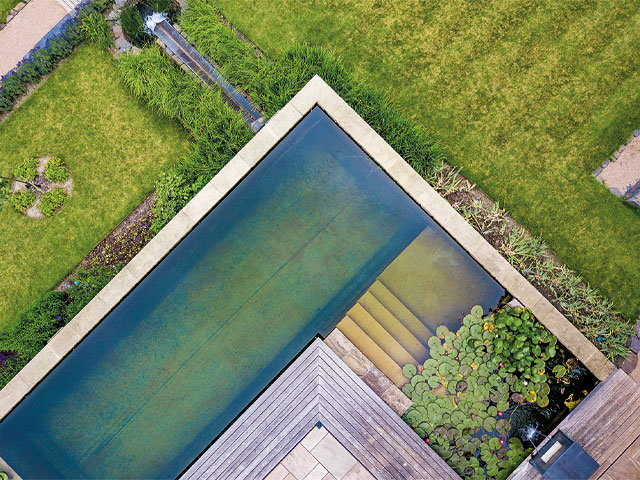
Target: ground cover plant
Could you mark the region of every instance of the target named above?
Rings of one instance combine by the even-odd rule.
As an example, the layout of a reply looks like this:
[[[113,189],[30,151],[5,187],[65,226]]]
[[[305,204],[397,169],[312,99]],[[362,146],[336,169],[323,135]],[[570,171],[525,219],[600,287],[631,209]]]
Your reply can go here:
[[[393,95],[393,102],[416,123],[434,132],[452,164],[463,168],[463,174],[499,203],[536,236],[541,236],[559,258],[604,293],[627,318],[634,320],[640,313],[640,271],[637,253],[640,249],[640,212],[624,205],[591,177],[591,173],[640,126],[640,91],[638,87],[640,24],[637,3],[631,0],[599,2],[469,2],[462,0],[447,2],[339,2],[328,7],[324,2],[292,2],[287,9],[274,9],[266,2],[215,0],[224,15],[272,58],[277,58],[300,41],[327,47],[342,55],[346,64],[363,79]]]
[[[402,371],[410,380],[401,390],[414,401],[402,418],[453,468],[466,479],[505,479],[531,451],[533,446],[522,432],[531,414],[526,410],[543,410],[549,406],[553,384],[555,403],[563,402],[566,413],[586,395],[585,382],[592,388],[593,380],[579,380],[577,374],[583,367],[558,344],[556,338],[536,320],[528,309],[507,307],[491,315],[484,316],[481,307],[476,306],[462,320],[462,325],[455,333],[442,326],[438,327],[436,334],[428,339],[430,357],[421,365],[406,364]],[[559,405],[553,405],[553,415],[557,418]],[[510,423],[512,419],[519,425],[519,430]],[[546,425],[548,432],[553,428],[552,424]]]
[[[631,323],[617,313],[612,304],[567,267],[554,261],[542,239],[508,225],[505,211],[495,205],[485,208],[476,206],[472,195],[464,196],[473,186],[444,162],[442,153],[430,134],[416,122],[410,122],[399,113],[386,95],[355,80],[338,58],[322,48],[313,48],[306,45],[297,45],[272,58],[256,55],[255,48],[239,39],[238,34],[222,22],[218,10],[203,0],[189,0],[189,7],[180,18],[180,25],[191,42],[216,63],[225,77],[244,91],[269,115],[278,110],[316,73],[324,79],[429,182],[446,198],[517,268],[531,281],[597,346],[611,359],[628,354],[627,342],[633,327]]]
[[[161,171],[188,150],[189,140],[184,130],[174,122],[158,117],[141,103],[121,84],[115,61],[110,53],[91,45],[84,45],[0,124],[0,172],[13,172],[26,158],[46,154],[63,158],[73,174],[74,188],[72,200],[52,218],[43,220],[28,219],[6,205],[0,210],[0,290],[0,333],[12,328],[17,320],[17,314],[61,281],[95,245],[99,242],[151,192],[155,181]],[[0,342],[0,351],[6,351],[5,346]]]
[[[55,182],[65,182],[69,177],[69,172],[64,162],[61,158],[57,157],[51,157],[47,162],[45,168],[45,178],[50,181]]]

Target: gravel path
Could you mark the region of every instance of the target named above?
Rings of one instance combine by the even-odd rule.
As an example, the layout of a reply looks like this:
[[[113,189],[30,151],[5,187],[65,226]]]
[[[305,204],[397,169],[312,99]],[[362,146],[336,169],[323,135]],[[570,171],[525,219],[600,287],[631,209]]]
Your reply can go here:
[[[0,31],[0,77],[15,67],[43,36],[47,34],[68,12],[55,0],[32,0],[7,24],[5,28]]]

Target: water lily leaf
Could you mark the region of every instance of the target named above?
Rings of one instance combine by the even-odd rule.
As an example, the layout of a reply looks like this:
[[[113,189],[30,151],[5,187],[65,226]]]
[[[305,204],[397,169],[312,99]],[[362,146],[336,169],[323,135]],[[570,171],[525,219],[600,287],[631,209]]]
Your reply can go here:
[[[425,392],[429,390],[429,386],[428,385],[425,381],[421,381],[421,382],[416,384],[414,388],[414,392],[422,398],[422,396]]]
[[[458,381],[459,380],[453,379],[451,380],[450,380],[447,386],[448,391],[451,395],[455,395],[457,393],[456,388]]]
[[[496,406],[489,406],[487,410],[488,415],[492,416],[496,416],[498,410]]]
[[[437,349],[442,346],[440,345],[442,344],[440,339],[436,336],[432,336],[428,339],[427,343],[431,350],[432,349]]]
[[[417,369],[415,365],[411,364],[406,364],[402,367],[402,371],[405,377],[410,378],[417,374]]]
[[[467,391],[468,387],[468,385],[466,381],[458,381],[456,385],[456,393],[463,393]]]
[[[479,305],[473,306],[470,313],[477,318],[481,318],[484,312],[483,313],[483,308]]]
[[[459,373],[463,375],[463,376],[467,376],[471,374],[472,370],[472,368],[467,364],[461,364],[459,368]]]
[[[556,378],[560,378],[564,376],[567,372],[567,368],[563,365],[556,365],[551,371],[555,374]]]
[[[485,431],[490,432],[494,430],[497,422],[495,418],[490,416],[483,420],[483,427]]]
[[[510,431],[511,427],[510,423],[508,420],[504,419],[499,419],[496,424],[496,431],[502,435],[506,434]]]
[[[472,325],[470,328],[470,336],[474,338],[481,338],[482,336],[482,327],[479,325]]]
[[[536,401],[538,405],[539,406],[543,408],[548,406],[549,404],[549,400],[548,396],[544,395],[539,395],[541,396],[538,396]]]
[[[489,447],[493,450],[497,450],[501,448],[500,439],[497,437],[491,437],[489,441]]]
[[[447,391],[445,386],[444,385],[440,385],[433,389],[433,394],[437,397],[441,397],[445,395]]]
[[[537,397],[537,395],[535,391],[533,390],[529,390],[529,391],[525,393],[525,399],[529,402],[535,402]]]
[[[441,339],[445,339],[445,338],[450,332],[448,328],[446,326],[442,325],[436,328],[436,335]]]
[[[426,390],[428,391],[423,392],[422,397],[422,401],[424,404],[428,404],[432,402],[435,398],[435,396],[430,390]]]
[[[432,376],[427,379],[428,386],[434,389],[440,385],[441,385],[439,378],[435,376]]]
[[[410,383],[415,387],[418,383],[423,382],[425,381],[425,377],[419,374],[412,376]]]
[[[406,384],[401,387],[401,391],[407,396],[410,397],[411,395],[414,391],[414,387],[409,383]]]
[[[506,401],[500,401],[496,406],[499,412],[506,412],[509,408],[509,403]]]

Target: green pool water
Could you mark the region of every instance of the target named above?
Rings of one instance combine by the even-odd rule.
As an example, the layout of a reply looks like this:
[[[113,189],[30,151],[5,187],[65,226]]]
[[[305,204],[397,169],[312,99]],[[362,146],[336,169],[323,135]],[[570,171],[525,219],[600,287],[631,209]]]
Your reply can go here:
[[[0,424],[0,455],[24,478],[176,478],[316,335],[328,333],[369,286],[425,228],[437,229],[442,237],[449,237],[317,107],[310,113],[255,168]],[[502,290],[486,273],[483,280],[497,292]]]

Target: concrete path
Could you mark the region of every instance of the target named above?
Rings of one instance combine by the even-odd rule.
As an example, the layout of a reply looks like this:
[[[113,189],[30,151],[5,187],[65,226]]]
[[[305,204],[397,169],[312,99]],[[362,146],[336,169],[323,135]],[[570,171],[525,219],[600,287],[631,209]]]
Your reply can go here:
[[[31,0],[0,32],[0,76],[4,75],[15,67],[22,59],[36,44],[45,35],[68,13],[57,0]]]

